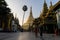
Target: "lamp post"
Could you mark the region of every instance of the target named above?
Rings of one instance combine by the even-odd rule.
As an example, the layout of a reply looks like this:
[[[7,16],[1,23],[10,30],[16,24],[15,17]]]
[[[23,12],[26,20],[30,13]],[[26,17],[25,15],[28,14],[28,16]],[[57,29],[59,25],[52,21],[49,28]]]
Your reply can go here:
[[[23,9],[24,12],[22,22],[22,26],[23,28],[24,19],[25,13],[27,10],[27,6],[25,4],[22,9]]]

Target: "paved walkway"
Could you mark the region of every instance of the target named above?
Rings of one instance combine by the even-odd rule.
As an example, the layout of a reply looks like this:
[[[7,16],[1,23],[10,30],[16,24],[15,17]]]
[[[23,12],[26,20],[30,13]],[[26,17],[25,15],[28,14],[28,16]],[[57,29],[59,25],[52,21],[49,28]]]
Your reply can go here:
[[[53,34],[43,34],[43,35],[42,39],[38,34],[38,37],[35,37],[34,33],[30,32],[19,32],[17,33],[0,33],[0,40],[60,40],[60,36],[56,36]]]
[[[24,33],[23,33],[19,36],[19,40],[60,40],[60,36],[57,36],[53,34],[43,34],[43,35],[42,39],[38,34],[38,37],[35,37],[34,33],[28,32],[30,33],[26,32]]]

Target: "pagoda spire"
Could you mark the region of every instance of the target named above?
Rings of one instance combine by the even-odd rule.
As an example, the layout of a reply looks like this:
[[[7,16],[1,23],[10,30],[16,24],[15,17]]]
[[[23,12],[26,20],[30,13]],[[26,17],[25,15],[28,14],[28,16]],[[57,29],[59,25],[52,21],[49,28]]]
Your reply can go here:
[[[52,1],[50,1],[50,9],[52,6]]]
[[[32,7],[30,7],[30,15],[28,16],[32,17]]]
[[[27,22],[28,22],[34,19],[33,16],[32,11],[32,7],[30,7],[30,12]]]
[[[44,14],[42,15],[46,15],[46,14],[48,10],[48,9],[47,5],[46,0],[44,0],[43,11]]]

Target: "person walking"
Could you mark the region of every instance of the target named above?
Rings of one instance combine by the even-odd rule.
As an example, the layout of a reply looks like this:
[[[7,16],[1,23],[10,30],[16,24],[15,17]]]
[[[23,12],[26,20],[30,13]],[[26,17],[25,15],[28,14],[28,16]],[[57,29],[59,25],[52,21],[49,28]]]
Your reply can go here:
[[[38,35],[38,27],[35,27],[35,31],[34,29],[35,33],[36,38]]]
[[[39,28],[40,33],[39,31],[41,38],[43,35],[43,27],[41,25]]]
[[[55,36],[58,35],[58,29],[56,27],[55,32]]]

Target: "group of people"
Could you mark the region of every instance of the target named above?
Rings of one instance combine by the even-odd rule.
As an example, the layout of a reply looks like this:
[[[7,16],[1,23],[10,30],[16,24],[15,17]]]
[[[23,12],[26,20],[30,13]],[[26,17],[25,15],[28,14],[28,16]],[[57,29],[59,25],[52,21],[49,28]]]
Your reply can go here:
[[[43,27],[41,26],[39,27],[35,27],[34,31],[35,33],[36,38],[38,36],[38,32],[42,38],[43,34]]]

